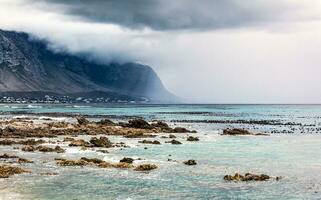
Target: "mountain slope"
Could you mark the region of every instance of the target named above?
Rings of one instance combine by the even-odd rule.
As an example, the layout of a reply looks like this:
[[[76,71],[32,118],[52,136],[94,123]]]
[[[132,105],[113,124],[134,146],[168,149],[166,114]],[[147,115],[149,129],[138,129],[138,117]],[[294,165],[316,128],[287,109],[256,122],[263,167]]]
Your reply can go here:
[[[27,34],[0,30],[0,92],[50,92],[60,94],[89,93],[96,91],[136,97],[142,97],[158,101],[170,101],[176,99],[171,93],[166,90],[155,72],[148,66],[135,63],[124,63],[126,64],[113,63],[106,65],[98,64],[77,56],[61,53],[54,53],[46,48],[46,42],[31,40]]]

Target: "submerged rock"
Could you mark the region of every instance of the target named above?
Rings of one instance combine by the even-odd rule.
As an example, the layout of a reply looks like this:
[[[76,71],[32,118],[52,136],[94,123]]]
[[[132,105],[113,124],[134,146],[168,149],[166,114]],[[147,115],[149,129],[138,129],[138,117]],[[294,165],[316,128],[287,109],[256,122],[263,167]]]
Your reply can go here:
[[[256,174],[247,173],[244,175],[243,175],[236,173],[234,176],[230,175],[226,175],[224,176],[224,180],[229,181],[265,181],[270,179],[270,176],[263,174],[258,175]]]
[[[99,139],[95,137],[93,137],[90,139],[90,143],[95,147],[98,147],[109,148],[113,146],[112,144],[107,137],[100,137]]]
[[[197,137],[189,136],[187,139],[187,141],[199,141],[199,138]]]
[[[138,171],[150,171],[158,168],[157,165],[153,164],[143,164],[139,165],[133,170]]]
[[[185,165],[197,165],[196,161],[194,160],[190,160],[183,162]]]
[[[28,172],[28,171],[25,170],[21,168],[17,167],[15,167],[7,165],[0,165],[0,178],[9,178],[11,176],[16,174],[20,174]]]
[[[139,143],[148,144],[153,144],[160,145],[161,143],[160,142],[156,140],[152,141],[148,140],[141,140],[143,141],[138,141]]]
[[[183,144],[181,142],[173,139],[174,140],[164,142],[166,143],[170,143],[176,145],[178,145]]]

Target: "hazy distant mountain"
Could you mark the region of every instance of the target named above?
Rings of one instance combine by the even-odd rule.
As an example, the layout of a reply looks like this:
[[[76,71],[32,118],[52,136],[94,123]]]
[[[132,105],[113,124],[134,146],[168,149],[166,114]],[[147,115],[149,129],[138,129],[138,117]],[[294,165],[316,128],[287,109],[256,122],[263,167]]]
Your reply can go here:
[[[96,93],[108,95],[108,94],[135,97],[139,98],[143,97],[157,101],[173,101],[177,98],[166,90],[155,72],[148,66],[135,63],[127,63],[125,64],[113,63],[106,65],[100,64],[90,61],[78,56],[61,53],[55,53],[47,49],[45,42],[41,41],[30,40],[28,34],[9,31],[0,30],[0,93],[6,93],[11,92],[18,93],[33,92],[39,94],[39,92],[48,92],[56,94],[79,94],[83,95]]]

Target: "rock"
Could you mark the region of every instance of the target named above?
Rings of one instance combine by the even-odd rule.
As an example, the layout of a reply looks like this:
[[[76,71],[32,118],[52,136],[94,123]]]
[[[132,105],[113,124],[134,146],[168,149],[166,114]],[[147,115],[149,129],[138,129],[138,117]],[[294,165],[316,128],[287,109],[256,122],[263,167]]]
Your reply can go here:
[[[151,129],[154,127],[152,126],[146,121],[142,119],[132,119],[134,120],[129,120],[127,124],[124,125],[127,127],[133,128],[146,129]]]
[[[189,136],[187,139],[187,141],[199,141],[199,138],[197,137]]]
[[[20,150],[28,152],[32,152],[36,150],[34,146],[26,145],[28,146],[25,146]]]
[[[101,121],[97,122],[98,125],[107,126],[115,126],[116,124],[112,121],[108,119],[102,119]]]
[[[153,170],[159,168],[154,164],[143,164],[139,165],[133,170],[138,171],[148,171]]]
[[[98,164],[102,164],[100,163],[106,162],[102,160],[97,158],[90,158],[82,157],[81,160],[83,160],[89,163]]]
[[[59,153],[63,153],[66,151],[64,149],[59,146],[57,146],[54,148],[55,152]]]
[[[18,156],[6,154],[6,153],[2,155],[0,155],[0,159],[11,159],[18,158]]]
[[[172,138],[176,138],[176,136],[171,134],[170,133],[169,138],[174,139]]]
[[[87,142],[82,139],[80,139],[76,140],[70,141],[72,142],[68,145],[70,146],[73,147],[71,146],[82,147],[92,147],[92,145],[88,142]]]
[[[124,158],[119,161],[121,162],[128,163],[132,164],[130,163],[133,163],[134,159],[132,158],[124,157]]]
[[[134,167],[129,163],[123,162],[119,162],[121,163],[112,164],[112,167],[117,168],[124,169]]]
[[[259,175],[255,174],[247,173],[244,175],[243,175],[236,173],[234,176],[230,175],[226,175],[224,176],[224,180],[229,181],[265,181],[270,179],[270,176],[263,174]]]
[[[71,142],[75,140],[74,138],[69,137],[65,137],[63,141],[64,142]]]
[[[84,160],[70,160],[62,159],[58,159],[56,162],[57,165],[64,166],[83,166],[87,164],[89,164]]]
[[[164,142],[166,143],[170,143],[176,145],[178,145],[183,144],[181,142],[173,139],[174,140]]]
[[[11,176],[16,174],[20,174],[28,172],[28,171],[25,170],[21,168],[17,167],[15,167],[7,165],[0,165],[0,178],[9,178]]]
[[[49,176],[60,175],[58,173],[52,172],[42,172],[44,173],[39,173],[39,175],[45,176]]]
[[[108,153],[110,152],[107,150],[98,150],[95,152]]]
[[[156,140],[152,141],[146,140],[142,140],[144,141],[138,141],[139,143],[148,144],[153,144],[160,145],[161,143],[160,142]]]
[[[98,147],[109,148],[114,146],[112,144],[107,137],[100,137],[99,139],[95,137],[93,137],[90,139],[90,143],[95,147]]]
[[[41,152],[50,152],[63,153],[66,151],[59,146],[57,146],[54,148],[43,146],[39,146],[35,148],[37,149],[36,150],[40,151]]]
[[[169,125],[167,123],[160,121],[155,121],[157,122],[153,122],[151,125],[154,127],[157,127],[163,129],[161,130],[165,130],[170,129]]]
[[[177,127],[173,129],[173,132],[176,133],[189,133],[192,131],[190,131],[185,128],[181,127]]]
[[[197,165],[196,161],[194,160],[187,160],[189,161],[185,161],[184,164],[187,165]]]
[[[33,161],[23,158],[18,158],[18,161],[16,161],[20,164],[25,163],[33,163]]]
[[[76,117],[76,119],[79,125],[88,125],[90,122],[85,118],[81,116],[77,116],[79,117]]]

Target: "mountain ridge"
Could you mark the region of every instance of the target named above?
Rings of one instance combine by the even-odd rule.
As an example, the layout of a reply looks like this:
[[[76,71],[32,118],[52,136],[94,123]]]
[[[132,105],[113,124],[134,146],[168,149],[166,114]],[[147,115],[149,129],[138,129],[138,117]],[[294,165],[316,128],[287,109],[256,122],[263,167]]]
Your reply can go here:
[[[114,62],[109,64],[99,64],[82,57],[65,53],[54,52],[48,49],[47,45],[44,41],[31,39],[27,33],[11,31],[5,31],[0,29],[0,94],[5,93],[12,92],[16,93],[45,92],[55,93],[61,95],[66,94],[100,92],[111,93],[128,96],[144,98],[160,102],[164,101],[169,102],[178,100],[175,96],[166,90],[159,78],[152,68],[146,65],[130,62],[122,64]]]

